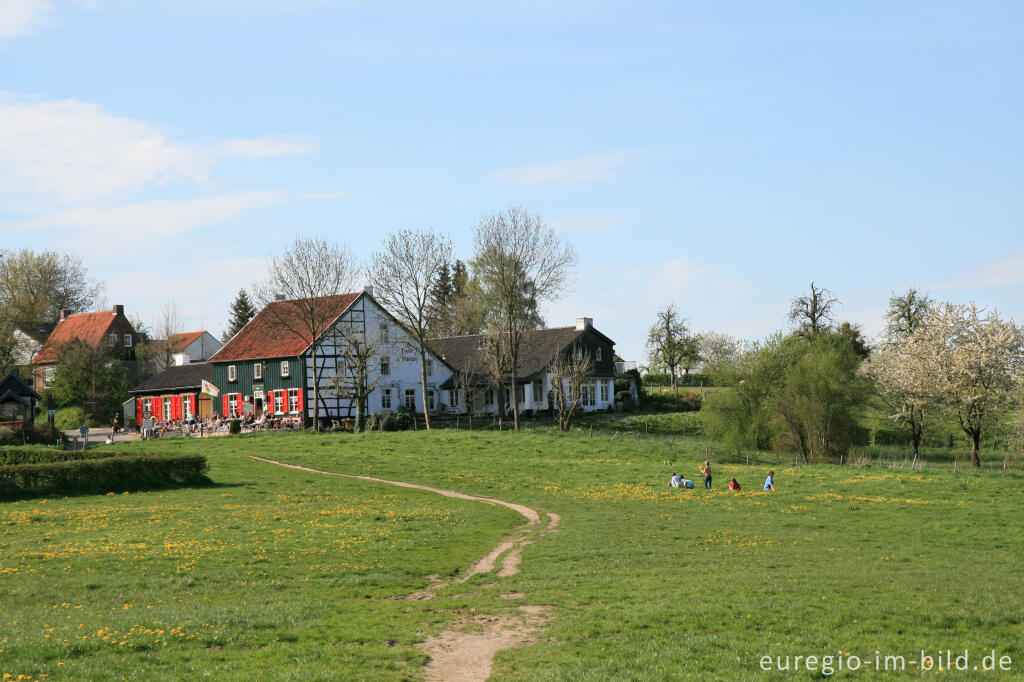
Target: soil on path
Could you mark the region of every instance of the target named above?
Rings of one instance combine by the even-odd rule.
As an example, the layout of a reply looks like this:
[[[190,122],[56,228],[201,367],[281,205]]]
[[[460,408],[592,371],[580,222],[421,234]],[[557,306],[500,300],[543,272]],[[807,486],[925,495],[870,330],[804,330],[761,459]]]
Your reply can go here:
[[[478,615],[458,621],[448,630],[423,642],[419,647],[431,657],[426,667],[427,679],[441,681],[476,682],[489,678],[494,656],[498,651],[536,642],[536,632],[546,619],[548,606],[521,606],[515,615]],[[557,530],[562,518],[558,514],[548,513],[544,528],[540,529],[541,515],[531,507],[493,498],[487,498],[429,486],[368,476],[324,471],[250,455],[253,460],[315,474],[362,480],[427,491],[447,497],[481,502],[505,507],[520,513],[527,521],[523,527],[469,567],[467,572],[450,583],[436,582],[426,590],[399,597],[405,599],[434,599],[437,591],[452,584],[464,583],[473,576],[493,572],[500,559],[501,567],[496,576],[505,577],[519,573],[523,547]]]

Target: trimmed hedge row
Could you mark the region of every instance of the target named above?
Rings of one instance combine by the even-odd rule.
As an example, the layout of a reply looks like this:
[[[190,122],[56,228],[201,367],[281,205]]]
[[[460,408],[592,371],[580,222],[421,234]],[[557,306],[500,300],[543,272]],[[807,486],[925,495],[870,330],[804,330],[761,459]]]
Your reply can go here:
[[[11,448],[0,448],[0,465],[33,464],[45,464],[62,461],[107,458],[115,456],[109,449],[89,449],[77,451],[70,451],[50,447],[20,448],[15,447]]]
[[[141,485],[183,483],[203,483],[209,481],[204,474],[209,470],[205,456],[189,454],[151,454],[147,455],[127,455],[88,459],[80,459],[43,463],[13,464],[0,466],[0,486],[6,494],[16,492],[114,490]]]

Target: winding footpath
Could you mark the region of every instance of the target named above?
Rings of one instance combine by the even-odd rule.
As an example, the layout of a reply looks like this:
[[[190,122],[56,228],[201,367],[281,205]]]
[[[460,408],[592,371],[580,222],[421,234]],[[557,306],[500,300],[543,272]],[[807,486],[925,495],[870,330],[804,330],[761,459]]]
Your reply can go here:
[[[478,615],[456,622],[451,629],[422,643],[420,648],[431,657],[426,667],[427,679],[457,682],[476,682],[489,678],[494,655],[500,650],[523,645],[536,641],[534,635],[545,619],[547,607],[535,606],[519,606],[519,616]],[[250,455],[251,460],[314,474],[361,480],[426,491],[447,497],[480,502],[505,507],[515,511],[526,519],[526,524],[480,559],[474,562],[465,573],[450,582],[436,582],[423,591],[397,597],[401,599],[434,599],[439,589],[466,582],[475,575],[491,573],[501,563],[496,577],[503,578],[519,573],[523,549],[538,539],[558,530],[561,518],[558,514],[546,513],[547,521],[541,529],[541,513],[527,506],[493,498],[487,498],[429,486],[368,476],[330,472]],[[522,598],[522,594],[511,594],[508,598]],[[464,631],[471,625],[475,626],[471,632]]]

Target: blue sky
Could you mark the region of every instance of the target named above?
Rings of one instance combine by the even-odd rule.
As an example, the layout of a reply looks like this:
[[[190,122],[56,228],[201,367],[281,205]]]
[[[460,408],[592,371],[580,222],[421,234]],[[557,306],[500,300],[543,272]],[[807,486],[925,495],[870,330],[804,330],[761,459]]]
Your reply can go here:
[[[658,308],[673,301],[692,326],[756,339],[784,326],[788,301],[814,281],[833,290],[842,302],[841,316],[876,334],[889,294],[917,285],[939,299],[980,302],[1024,322],[1024,135],[1024,4],[1007,2],[765,3],[501,1],[489,2],[176,2],[0,0],[0,246],[78,252],[93,275],[107,281],[107,299],[153,322],[172,300],[185,311],[186,327],[222,331],[234,293],[263,274],[267,257],[283,250],[294,234],[327,234],[366,257],[395,228],[428,227],[449,231],[461,258],[471,256],[472,229],[482,215],[517,203],[540,215],[575,244],[581,259],[574,291],[546,311],[552,326],[590,315],[627,359],[642,360],[645,333]]]

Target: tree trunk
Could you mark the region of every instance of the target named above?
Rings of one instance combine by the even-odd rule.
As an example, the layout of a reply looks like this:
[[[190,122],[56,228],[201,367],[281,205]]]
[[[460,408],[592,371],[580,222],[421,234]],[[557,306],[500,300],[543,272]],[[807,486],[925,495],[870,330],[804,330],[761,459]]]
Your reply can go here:
[[[427,400],[426,367],[426,360],[424,347],[421,341],[419,347],[421,363],[421,380],[422,400],[425,426],[427,430],[431,430],[430,418]]]
[[[971,454],[972,456],[972,463],[974,467],[979,468],[982,466],[980,455],[980,444],[981,430],[977,429],[970,433],[972,446]]]

